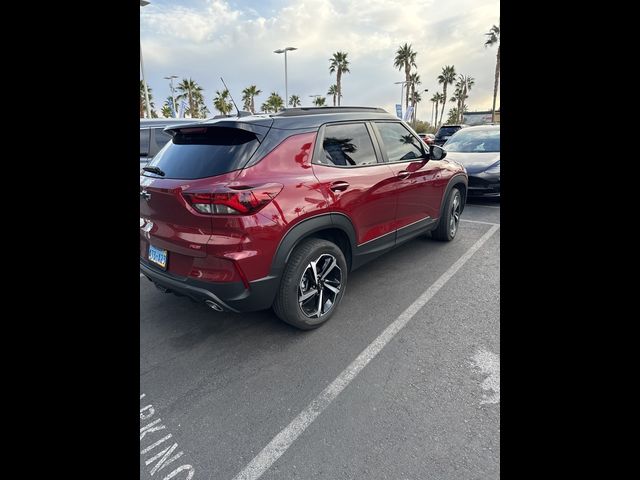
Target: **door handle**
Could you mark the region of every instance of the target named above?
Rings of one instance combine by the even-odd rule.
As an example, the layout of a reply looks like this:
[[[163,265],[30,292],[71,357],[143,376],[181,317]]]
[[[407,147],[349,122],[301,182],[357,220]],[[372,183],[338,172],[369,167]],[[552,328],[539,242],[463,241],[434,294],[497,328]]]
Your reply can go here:
[[[411,172],[404,170],[402,171],[400,171],[397,176],[402,179],[404,179],[408,178],[411,174]]]
[[[342,181],[336,181],[331,184],[330,189],[335,192],[336,191],[342,191],[346,190],[349,186],[349,183]]]

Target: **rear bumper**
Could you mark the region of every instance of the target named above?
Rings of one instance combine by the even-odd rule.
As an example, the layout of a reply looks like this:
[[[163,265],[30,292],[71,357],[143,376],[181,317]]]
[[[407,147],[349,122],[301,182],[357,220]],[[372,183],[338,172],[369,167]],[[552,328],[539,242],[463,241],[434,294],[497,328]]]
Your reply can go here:
[[[266,277],[249,283],[249,289],[241,282],[226,282],[222,283],[198,281],[190,278],[175,276],[157,268],[141,258],[140,263],[140,272],[156,284],[172,292],[189,297],[198,302],[212,301],[227,311],[236,312],[247,312],[268,309],[272,305],[279,286],[279,278],[273,277]]]

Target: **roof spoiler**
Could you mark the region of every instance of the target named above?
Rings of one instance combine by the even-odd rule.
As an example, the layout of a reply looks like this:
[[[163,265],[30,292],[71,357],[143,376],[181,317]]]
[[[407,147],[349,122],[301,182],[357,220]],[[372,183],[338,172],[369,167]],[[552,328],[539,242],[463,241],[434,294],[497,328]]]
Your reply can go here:
[[[211,122],[203,122],[203,121],[170,126],[163,130],[173,137],[182,130],[196,128],[234,128],[244,130],[255,134],[260,144],[270,129],[274,119],[267,118],[262,122],[246,122],[228,119],[226,118],[237,118],[235,117],[224,117]]]

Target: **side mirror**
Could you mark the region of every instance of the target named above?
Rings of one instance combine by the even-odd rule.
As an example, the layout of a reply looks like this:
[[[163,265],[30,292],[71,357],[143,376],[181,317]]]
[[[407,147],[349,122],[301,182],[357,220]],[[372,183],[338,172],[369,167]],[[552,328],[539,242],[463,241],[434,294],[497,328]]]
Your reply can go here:
[[[446,157],[447,153],[442,147],[433,144],[429,146],[429,155],[430,159],[435,160],[442,160]]]

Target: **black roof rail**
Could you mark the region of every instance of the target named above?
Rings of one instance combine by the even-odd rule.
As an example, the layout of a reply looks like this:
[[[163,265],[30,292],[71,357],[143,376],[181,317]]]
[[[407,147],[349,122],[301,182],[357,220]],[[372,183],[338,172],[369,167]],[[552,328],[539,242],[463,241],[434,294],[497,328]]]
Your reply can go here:
[[[380,113],[389,113],[385,110],[378,107],[366,107],[350,106],[330,107],[327,106],[323,107],[304,107],[288,108],[272,115],[281,117],[292,116],[306,115],[323,114],[359,112]]]

